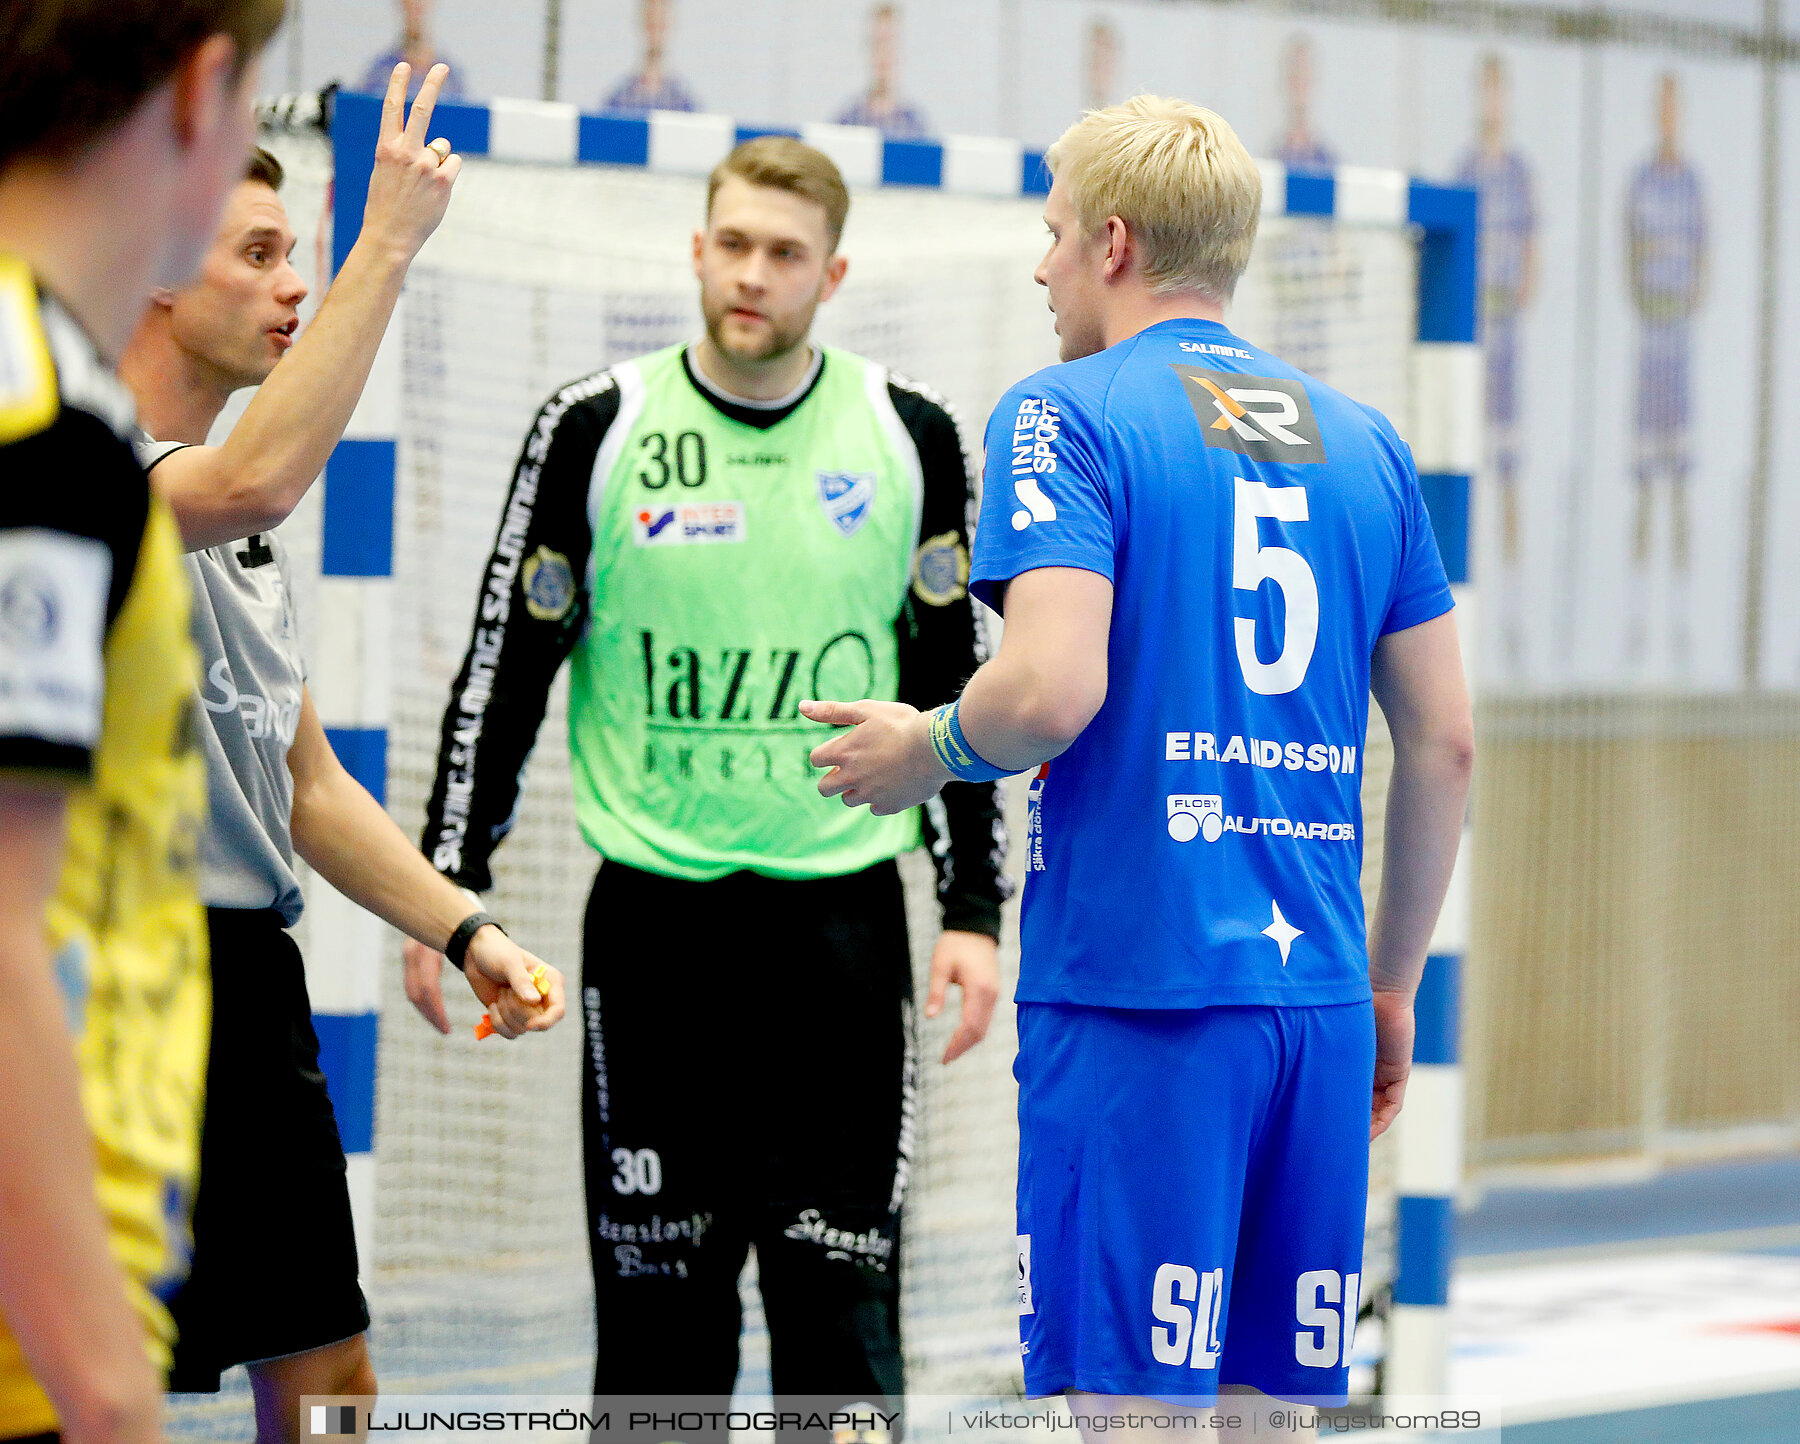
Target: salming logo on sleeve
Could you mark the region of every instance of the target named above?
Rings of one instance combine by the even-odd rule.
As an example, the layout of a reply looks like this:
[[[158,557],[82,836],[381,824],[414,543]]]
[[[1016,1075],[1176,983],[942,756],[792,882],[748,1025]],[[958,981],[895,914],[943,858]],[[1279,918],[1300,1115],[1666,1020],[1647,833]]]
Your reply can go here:
[[[1054,447],[1060,432],[1060,411],[1056,405],[1040,398],[1027,397],[1021,401],[1013,429],[1011,471],[1013,490],[1022,507],[1012,515],[1012,528],[1022,531],[1033,523],[1053,522],[1058,515],[1055,506],[1039,487],[1038,477],[1056,472],[1057,460]]]
[[[538,500],[540,480],[557,428],[572,408],[617,384],[610,372],[600,372],[564,387],[540,412],[525,447],[483,583],[476,622],[462,686],[454,698],[455,719],[447,752],[442,819],[432,850],[433,866],[448,873],[460,869],[474,795],[476,755],[512,615],[513,590],[523,568],[526,574],[525,608],[539,622],[560,622],[572,605],[575,576],[569,559],[542,546],[528,559],[524,551]]]

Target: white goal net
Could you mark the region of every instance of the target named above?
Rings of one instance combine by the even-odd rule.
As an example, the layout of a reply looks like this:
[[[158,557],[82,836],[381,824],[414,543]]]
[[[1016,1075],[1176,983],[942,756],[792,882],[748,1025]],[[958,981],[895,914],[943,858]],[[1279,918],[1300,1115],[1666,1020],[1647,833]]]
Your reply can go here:
[[[474,600],[518,447],[536,408],[565,380],[697,333],[700,328],[688,241],[703,212],[704,181],[612,167],[550,167],[468,161],[445,224],[412,269],[401,314],[404,394],[398,449],[388,807],[411,835],[419,832],[449,685],[468,641]],[[457,1031],[443,1039],[415,1015],[401,991],[397,938],[384,961],[376,1139],[376,1213],[368,1282],[375,1318],[372,1340],[385,1389],[585,1390],[591,1369],[592,1327],[577,1102],[581,1018],[520,1045],[474,1044],[474,999],[447,987]],[[959,409],[972,447],[992,404],[1012,381],[1056,359],[1050,318],[1031,274],[1045,243],[1040,203],[894,189],[856,194],[844,242],[850,277],[819,318],[821,336],[931,384]],[[1014,1026],[1008,999],[984,1045],[949,1068],[938,1064],[952,1018],[924,1025],[918,1160],[905,1223],[904,1328],[913,1391],[968,1396],[1009,1395],[1020,1388],[1014,1281]],[[1231,318],[1235,328],[1407,424],[1417,257],[1406,231],[1270,217]],[[560,681],[527,775],[518,826],[496,856],[493,907],[520,942],[578,976],[580,918],[596,861],[574,828]],[[330,149],[314,136],[270,140],[291,171],[286,201],[308,258],[329,178]],[[317,497],[286,526],[304,635],[319,552]],[[925,858],[907,858],[916,959],[927,960],[937,929]],[[743,1389],[766,1389],[766,1341],[749,1279]],[[1377,1186],[1369,1271],[1382,1278],[1390,1209]],[[1012,909],[1003,958],[1007,994],[1018,969]],[[1381,751],[1367,752],[1373,803],[1386,779]],[[1370,863],[1379,861],[1379,807],[1370,807]],[[786,986],[774,947],[765,956],[771,988]]]

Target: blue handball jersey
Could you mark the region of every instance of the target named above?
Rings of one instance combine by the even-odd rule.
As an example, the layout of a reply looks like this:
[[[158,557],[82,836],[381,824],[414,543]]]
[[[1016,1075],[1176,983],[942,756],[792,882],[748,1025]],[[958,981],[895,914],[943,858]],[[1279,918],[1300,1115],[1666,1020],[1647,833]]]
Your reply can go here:
[[[1079,739],[1032,780],[1019,1000],[1115,1007],[1191,1008],[1222,1004],[1314,1006],[1368,998],[1365,925],[1359,884],[1362,850],[1360,787],[1372,652],[1380,636],[1447,613],[1452,600],[1409,451],[1385,418],[1205,320],[1160,323],[1101,353],[1042,371],[1011,389],[989,422],[981,520],[972,557],[973,592],[998,608],[1006,581],[1036,567],[1070,567],[1100,573],[1114,584],[1107,699]]]

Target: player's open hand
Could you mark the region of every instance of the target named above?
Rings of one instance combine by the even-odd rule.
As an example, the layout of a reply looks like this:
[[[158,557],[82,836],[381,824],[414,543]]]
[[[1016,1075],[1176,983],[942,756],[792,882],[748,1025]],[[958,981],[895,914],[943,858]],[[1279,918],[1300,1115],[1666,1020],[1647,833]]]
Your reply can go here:
[[[999,994],[999,971],[996,942],[985,935],[955,930],[943,931],[933,952],[925,1017],[934,1019],[942,1011],[948,987],[954,984],[962,989],[962,1007],[960,1021],[940,1061],[948,1065],[986,1037]]]
[[[1412,1064],[1415,1026],[1412,995],[1377,990],[1374,995],[1374,1010],[1376,1029],[1376,1056],[1373,1085],[1370,1140],[1377,1138],[1390,1127],[1400,1113]]]
[[[407,116],[405,99],[411,68],[403,61],[393,71],[383,105],[379,134],[359,241],[385,247],[403,264],[409,263],[443,218],[463,159],[452,153],[449,141],[440,137],[427,143],[431,119],[449,68],[442,63],[432,66]]]
[[[892,815],[921,804],[937,794],[952,775],[942,766],[930,744],[927,715],[904,703],[874,700],[848,702],[807,700],[798,704],[801,714],[814,721],[852,729],[817,746],[810,754],[812,766],[830,769],[818,785],[825,797],[840,796],[846,806],[868,806],[874,815]]]
[[[481,927],[470,941],[464,960],[464,972],[469,985],[486,1008],[493,1031],[510,1040],[528,1031],[547,1030],[563,1017],[566,1007],[562,974],[510,940],[497,926]],[[543,990],[532,982],[535,971],[542,968]]]

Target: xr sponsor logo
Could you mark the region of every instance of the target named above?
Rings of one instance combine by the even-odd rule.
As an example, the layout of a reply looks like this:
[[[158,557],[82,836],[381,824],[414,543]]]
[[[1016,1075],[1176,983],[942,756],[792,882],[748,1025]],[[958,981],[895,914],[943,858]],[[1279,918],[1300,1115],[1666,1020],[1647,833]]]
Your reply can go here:
[[[1327,453],[1304,385],[1296,380],[1258,377],[1173,364],[1172,369],[1182,378],[1184,391],[1201,425],[1205,445],[1281,464],[1324,463]]]

